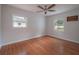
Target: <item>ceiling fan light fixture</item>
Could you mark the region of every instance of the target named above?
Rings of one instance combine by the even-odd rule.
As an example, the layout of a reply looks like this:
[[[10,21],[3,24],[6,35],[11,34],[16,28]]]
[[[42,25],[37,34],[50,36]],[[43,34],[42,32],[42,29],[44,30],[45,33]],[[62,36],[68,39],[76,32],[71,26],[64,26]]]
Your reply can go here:
[[[47,14],[47,12],[44,13]]]

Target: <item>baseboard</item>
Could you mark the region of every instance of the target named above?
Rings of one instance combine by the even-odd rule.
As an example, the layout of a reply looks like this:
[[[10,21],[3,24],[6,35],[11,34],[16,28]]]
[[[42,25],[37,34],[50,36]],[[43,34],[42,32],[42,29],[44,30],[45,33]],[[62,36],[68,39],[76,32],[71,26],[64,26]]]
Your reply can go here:
[[[1,42],[0,41],[0,50],[2,46]]]
[[[62,40],[72,42],[78,44],[79,44],[79,42],[72,41],[70,40],[66,40],[62,38],[57,37],[53,35],[36,35],[38,36],[34,36],[32,37],[19,40],[10,42],[8,43],[2,44],[0,47],[0,49],[2,45],[3,46],[16,43],[27,40],[35,38],[41,37],[45,36],[43,37],[48,37],[46,36],[50,37]]]
[[[2,46],[3,45],[0,45],[0,50]]]
[[[44,35],[36,35],[38,36],[29,37],[31,38],[26,38],[19,40],[10,42],[3,44],[2,45],[2,46],[6,46],[7,45],[16,43],[27,40],[40,37]]]
[[[61,38],[57,37],[53,35],[48,35],[50,34],[46,35],[47,36],[58,39],[70,42],[77,44],[79,44],[79,42],[71,40],[66,39],[68,40]]]

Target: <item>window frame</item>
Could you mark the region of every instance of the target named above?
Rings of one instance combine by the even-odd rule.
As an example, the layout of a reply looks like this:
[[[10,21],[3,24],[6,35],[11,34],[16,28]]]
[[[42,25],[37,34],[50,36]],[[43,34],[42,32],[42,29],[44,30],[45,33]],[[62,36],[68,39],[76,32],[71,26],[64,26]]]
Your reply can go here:
[[[56,20],[54,25],[54,29],[57,31],[62,32],[64,32],[64,20]],[[62,21],[63,23],[60,25],[57,24],[58,21]]]
[[[12,15],[12,23],[14,24],[12,24],[14,28],[26,28],[27,26],[27,17],[20,16],[14,15]]]

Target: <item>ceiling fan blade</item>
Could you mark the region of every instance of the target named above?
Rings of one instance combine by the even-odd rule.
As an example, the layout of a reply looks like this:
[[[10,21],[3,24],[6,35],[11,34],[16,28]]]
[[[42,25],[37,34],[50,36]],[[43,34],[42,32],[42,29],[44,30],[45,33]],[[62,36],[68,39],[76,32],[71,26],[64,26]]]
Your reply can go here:
[[[46,9],[49,9],[55,6],[55,4],[53,4],[51,5]]]
[[[44,8],[43,7],[39,5],[40,6],[36,6],[44,10]]]
[[[57,11],[55,10],[47,10],[51,12]]]

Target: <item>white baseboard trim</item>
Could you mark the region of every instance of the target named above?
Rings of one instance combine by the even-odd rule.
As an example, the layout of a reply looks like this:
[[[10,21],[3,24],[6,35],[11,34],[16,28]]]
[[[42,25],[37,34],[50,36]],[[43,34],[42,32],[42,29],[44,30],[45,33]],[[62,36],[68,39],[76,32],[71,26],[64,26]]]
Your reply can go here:
[[[25,38],[20,40],[9,42],[1,45],[3,46],[16,43],[19,42],[26,40],[32,39],[33,38],[37,38],[42,36],[44,35],[39,35],[35,36],[29,38]]]
[[[34,36],[32,37],[19,40],[10,42],[0,45],[0,48],[3,46],[16,43],[19,42],[26,40],[32,39],[33,38],[37,38],[45,35],[36,35],[38,36]],[[71,40],[68,40],[67,38],[67,40],[63,38],[57,37],[58,36],[48,34],[48,36],[54,37],[64,40],[72,42],[77,43],[79,44],[79,42]]]
[[[0,50],[2,46],[3,45],[0,45]]]
[[[78,41],[74,41],[74,40],[69,40],[67,38],[61,38],[54,35],[47,34],[52,37],[56,37],[56,38],[62,39],[62,40],[66,40],[67,41],[73,42],[79,44],[79,42]],[[67,39],[67,40],[66,39]]]

